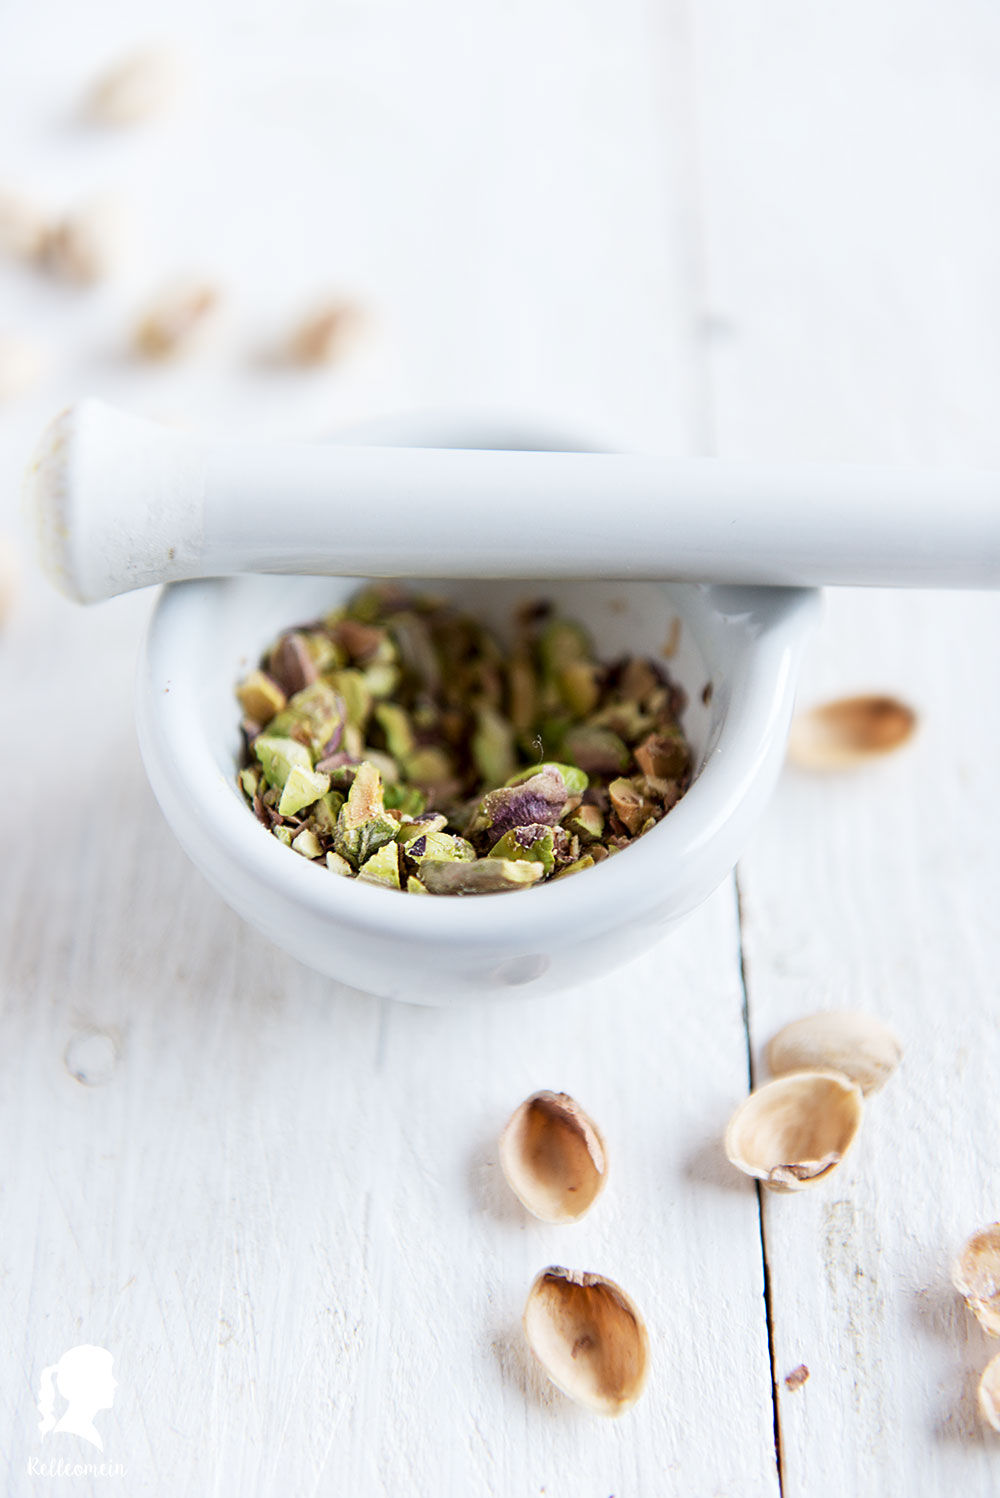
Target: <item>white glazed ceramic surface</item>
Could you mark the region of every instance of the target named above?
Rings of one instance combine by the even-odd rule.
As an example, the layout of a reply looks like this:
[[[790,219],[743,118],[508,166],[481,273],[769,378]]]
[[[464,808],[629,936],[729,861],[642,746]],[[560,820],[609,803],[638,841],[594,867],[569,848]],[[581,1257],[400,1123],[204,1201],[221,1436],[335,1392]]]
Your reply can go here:
[[[676,615],[681,621],[679,647],[667,665],[689,694],[685,727],[695,751],[698,773],[685,797],[656,828],[614,858],[569,878],[524,891],[473,897],[417,897],[337,877],[278,843],[254,818],[235,785],[240,738],[233,686],[281,629],[317,616],[343,600],[359,584],[356,579],[250,576],[172,585],[164,590],[151,621],[137,681],[139,743],[154,792],[175,834],[197,867],[235,911],[304,963],[365,991],[412,1002],[446,1004],[525,991],[542,993],[610,971],[656,941],[711,893],[732,868],[780,770],[792,706],[797,662],[817,605],[812,591],[649,583],[573,583],[452,582],[428,584],[502,629],[515,602],[542,595],[588,626],[604,658],[627,651],[660,655]],[[367,428],[359,440],[435,445],[541,446],[537,434],[439,421]]]

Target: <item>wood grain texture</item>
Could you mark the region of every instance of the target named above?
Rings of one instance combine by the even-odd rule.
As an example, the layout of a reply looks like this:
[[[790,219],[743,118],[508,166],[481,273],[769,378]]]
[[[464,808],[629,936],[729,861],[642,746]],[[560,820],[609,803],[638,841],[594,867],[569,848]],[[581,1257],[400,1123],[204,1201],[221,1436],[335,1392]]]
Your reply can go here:
[[[316,978],[267,946],[216,901],[173,844],[146,789],[129,719],[132,658],[149,600],[132,598],[79,614],[33,579],[0,644],[1,756],[8,799],[0,889],[3,1031],[0,1127],[7,1142],[0,1283],[5,1490],[37,1493],[29,1459],[87,1461],[98,1454],[65,1434],[36,1438],[40,1369],[82,1341],[112,1349],[119,1386],[113,1409],[97,1417],[108,1460],[126,1463],[129,1495],[549,1495],[703,1491],[775,1498],[777,1487],[758,1207],[753,1189],[728,1172],[717,1141],[748,1074],[735,897],[730,883],[673,940],[612,979],[547,1004],[444,1014],[389,1007]],[[82,11],[49,0],[0,22],[0,136],[17,142],[11,173],[55,203],[118,184],[134,205],[141,247],[119,281],[82,299],[9,267],[0,271],[3,308],[51,346],[49,380],[0,422],[1,523],[15,526],[17,473],[36,429],[60,403],[94,391],[143,413],[232,431],[310,433],[409,405],[456,404],[534,410],[584,429],[689,452],[702,445],[703,369],[698,352],[691,67],[684,7],[547,3],[473,12],[455,3],[175,7],[170,21],[201,60],[188,105],[175,117],[130,136],[95,138],[72,125],[72,106],[95,68],[141,37],[133,9],[109,0]],[[526,1354],[517,1323],[534,1272],[551,1261],[608,1272],[633,1293],[649,1320],[655,1363],[644,1401],[617,1424],[589,1418],[547,1387]],[[529,1221],[500,1181],[495,1137],[519,1099],[542,1085],[573,1091],[607,1131],[613,1179],[592,1217],[568,1230]],[[230,333],[200,364],[139,371],[124,353],[130,317],[159,277],[188,266],[216,272],[230,296]],[[382,340],[369,359],[314,382],[274,373],[258,356],[309,296],[332,283],[365,292],[381,313]],[[107,1493],[110,1480],[77,1478],[73,1491]]]
[[[846,592],[828,596],[824,627],[800,678],[802,704],[865,689],[896,691],[921,711],[922,732],[910,751],[864,773],[817,779],[789,771],[739,875],[751,1032],[760,1075],[764,1045],[781,1024],[816,1009],[845,1005],[865,1009],[895,1025],[907,1047],[901,1074],[872,1102],[858,1153],[828,1187],[802,1198],[766,1198],[764,1218],[785,1495],[994,1494],[998,1453],[975,1415],[975,1383],[991,1349],[949,1286],[949,1259],[972,1228],[999,1216],[1000,1168],[994,1129],[1000,958],[1000,811],[994,767],[1000,736],[995,690],[1000,613],[996,598]],[[719,453],[998,464],[997,261],[1000,227],[995,188],[999,106],[992,83],[1000,44],[1000,18],[992,8],[963,3],[945,14],[928,5],[748,6],[714,2],[700,9],[696,44],[710,289],[716,330],[711,346],[715,444]],[[803,1363],[809,1380],[784,1382]]]

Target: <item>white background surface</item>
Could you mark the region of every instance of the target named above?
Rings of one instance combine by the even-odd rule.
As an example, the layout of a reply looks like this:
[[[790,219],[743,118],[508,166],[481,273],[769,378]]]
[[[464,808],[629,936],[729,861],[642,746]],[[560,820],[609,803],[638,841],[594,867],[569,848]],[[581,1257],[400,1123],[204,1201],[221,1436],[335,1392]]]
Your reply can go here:
[[[240,1495],[777,1495],[773,1379],[785,1495],[995,1493],[1000,1450],[975,1422],[974,1383],[991,1350],[948,1286],[948,1259],[970,1229],[1000,1215],[996,1112],[1000,995],[997,601],[989,596],[833,594],[801,684],[803,700],[868,687],[898,690],[922,711],[922,733],[909,753],[868,773],[820,782],[788,773],[738,874],[666,946],[607,981],[548,1002],[445,1015],[387,1006],[314,977],[262,943],[211,895],[172,842],[147,791],[130,727],[130,672],[148,598],[76,612],[33,578],[0,641],[4,842],[0,897],[3,1430],[8,1492],[45,1490],[26,1463],[97,1455],[66,1434],[38,1441],[34,1401],[41,1368],[81,1341],[113,1351],[119,1394],[97,1424],[127,1479],[63,1479],[72,1491]],[[163,26],[134,6],[37,1],[0,12],[0,178],[59,204],[111,187],[134,204],[136,253],[112,286],[81,294],[19,270],[0,274],[0,323],[42,340],[52,361],[44,387],[0,412],[0,516],[15,528],[20,467],[37,427],[64,401],[88,392],[188,424],[314,436],[361,416],[444,403],[530,411],[618,441],[690,453],[1000,464],[999,13],[976,0],[934,5],[539,0],[505,6],[299,3],[173,7],[169,27],[198,63],[185,107],[120,138],[75,124],[75,102],[96,69]],[[903,1070],[874,1105],[856,1158],[821,1191],[765,1203],[725,1165],[718,1140],[768,1037],[789,1018],[845,1002],[893,1022],[907,1046]],[[550,1260],[612,1273],[646,1309],[656,1362],[645,1400],[617,1424],[590,1419],[543,1385],[519,1339],[519,1308],[534,1272]],[[573,1091],[607,1131],[614,1178],[591,1218],[564,1230],[529,1222],[498,1179],[494,1138],[513,1105],[540,1085]],[[173,370],[136,370],[125,351],[130,318],[160,278],[188,268],[216,275],[230,297],[228,332],[202,361]],[[381,335],[361,358],[325,377],[292,377],[263,367],[261,352],[315,293],[331,286],[360,294],[379,310]],[[793,1393],[783,1380],[802,1362],[811,1377]]]

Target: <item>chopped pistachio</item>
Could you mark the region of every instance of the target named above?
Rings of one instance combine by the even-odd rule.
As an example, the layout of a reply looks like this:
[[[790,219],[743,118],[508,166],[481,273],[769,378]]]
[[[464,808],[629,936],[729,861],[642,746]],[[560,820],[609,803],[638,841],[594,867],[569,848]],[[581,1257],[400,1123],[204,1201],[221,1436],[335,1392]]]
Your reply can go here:
[[[329,776],[296,764],[291,770],[284,785],[278,807],[278,811],[281,816],[293,816],[316,801],[330,789]]]
[[[535,775],[549,771],[556,771],[562,777],[568,797],[578,796],[587,789],[589,782],[587,774],[581,769],[571,764],[550,761],[540,763],[517,772],[505,782],[509,786],[521,784]]]
[[[651,829],[684,793],[693,772],[679,720],[685,697],[658,662],[635,656],[600,664],[585,630],[544,603],[526,604],[516,615],[513,650],[506,652],[489,630],[442,598],[408,596],[397,583],[373,584],[321,620],[289,628],[238,687],[246,751],[238,782],[255,815],[281,841],[338,872],[418,893],[487,893],[531,884],[599,863]]]
[[[427,859],[420,864],[420,878],[429,893],[463,895],[493,893],[529,886],[544,877],[544,870],[541,864],[527,860],[511,860],[484,858],[467,863]]]
[[[476,726],[471,739],[471,752],[476,769],[487,784],[505,783],[515,771],[516,759],[513,730],[511,724],[492,707],[484,705],[476,710]]]
[[[687,769],[689,754],[687,745],[679,730],[673,729],[651,734],[635,749],[635,758],[640,768],[647,776],[667,780],[678,778]]]
[[[257,793],[261,778],[261,771],[252,765],[241,770],[239,777],[239,783],[247,799],[252,802]]]
[[[298,739],[309,747],[313,755],[318,758],[332,751],[339,743],[343,733],[345,710],[344,701],[325,680],[317,680],[290,698],[285,708],[274,717],[267,727],[270,734]]]
[[[379,702],[374,709],[374,717],[384,733],[388,752],[398,760],[404,760],[414,751],[414,736],[409,716],[405,710],[396,703]]]
[[[285,784],[293,768],[312,769],[312,760],[308,749],[301,743],[291,738],[260,735],[254,740],[253,750],[261,764],[268,784],[280,790]]]
[[[386,885],[398,889],[400,884],[398,849],[395,843],[390,842],[385,844],[370,857],[365,860],[359,869],[358,880]]]
[[[310,828],[305,827],[292,839],[291,846],[293,850],[309,859],[319,858],[323,856],[323,849],[319,840]]]
[[[653,804],[646,800],[629,780],[620,778],[612,782],[608,789],[612,806],[616,814],[630,833],[637,834],[654,809]]]
[[[284,707],[287,699],[285,694],[275,680],[262,671],[256,670],[249,674],[237,688],[236,694],[248,717],[258,723],[265,725]]]
[[[554,848],[554,831],[552,827],[541,824],[528,824],[509,830],[491,849],[488,856],[494,858],[535,861],[542,865],[546,874],[553,870],[556,860]]]
[[[367,761],[358,767],[347,798],[339,813],[334,840],[334,850],[347,859],[354,867],[358,867],[383,845],[395,839],[397,824],[385,813],[381,782],[378,770]]]

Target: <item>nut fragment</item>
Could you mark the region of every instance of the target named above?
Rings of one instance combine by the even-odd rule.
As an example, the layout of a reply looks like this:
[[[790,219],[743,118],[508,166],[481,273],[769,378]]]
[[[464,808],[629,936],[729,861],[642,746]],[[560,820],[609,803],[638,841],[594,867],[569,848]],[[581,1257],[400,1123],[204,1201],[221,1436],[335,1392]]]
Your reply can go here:
[[[732,1115],[725,1136],[725,1151],[732,1164],[773,1190],[784,1192],[801,1190],[814,1185],[831,1174],[842,1161],[858,1135],[864,1108],[860,1088],[842,1073],[834,1070],[809,1070],[778,1077],[755,1090]]]
[[[38,205],[15,191],[2,190],[0,194],[0,253],[20,260],[31,260],[42,252],[48,231],[48,219]]]
[[[148,306],[136,328],[134,337],[135,351],[149,360],[165,360],[184,356],[193,351],[204,338],[219,309],[221,298],[217,289],[208,283],[192,280],[179,280],[164,287]]]
[[[161,45],[144,49],[120,61],[97,80],[86,103],[86,112],[92,120],[104,125],[120,126],[133,124],[162,113],[173,103],[182,81],[183,69],[179,55],[172,49]]]
[[[607,1177],[606,1145],[596,1124],[568,1094],[539,1090],[517,1108],[501,1134],[499,1144],[500,1163],[508,1183],[523,1205],[542,1221],[557,1223],[576,1221],[587,1212],[604,1187]]]
[[[114,197],[103,195],[92,199],[65,216],[51,228],[45,239],[41,254],[45,265],[53,275],[78,285],[91,285],[107,278],[121,260],[128,235],[127,215],[122,203]]]
[[[902,747],[914,734],[918,718],[911,708],[894,698],[882,695],[863,695],[830,702],[797,716],[793,722],[788,743],[788,759],[801,768],[819,771],[833,771],[857,766]]]
[[[40,351],[32,342],[17,335],[0,335],[0,400],[12,399],[28,391],[37,381],[43,369],[43,361]]]
[[[353,351],[368,328],[370,318],[361,306],[349,300],[337,299],[318,304],[302,320],[292,334],[288,346],[288,357],[293,363],[313,367],[335,363]]]
[[[898,1067],[902,1053],[900,1042],[888,1027],[866,1014],[845,1010],[819,1013],[796,1021],[783,1028],[770,1042],[767,1052],[768,1065],[775,1076],[795,1071],[813,1069],[832,1069],[843,1073],[860,1086],[865,1096],[878,1091]]]
[[[600,1415],[617,1416],[634,1404],[642,1393],[648,1372],[649,1346],[644,1321],[636,1305],[618,1284],[599,1275],[551,1265],[537,1276],[529,1292],[522,1323],[529,1346],[552,1382],[573,1400]]]
[[[982,1418],[996,1431],[1000,1432],[1000,1354],[998,1354],[987,1365],[980,1379],[977,1398],[978,1406]]]
[[[1000,1222],[989,1225],[973,1234],[966,1243],[953,1267],[952,1276],[954,1286],[965,1299],[967,1305],[989,1336],[1000,1337]]]

